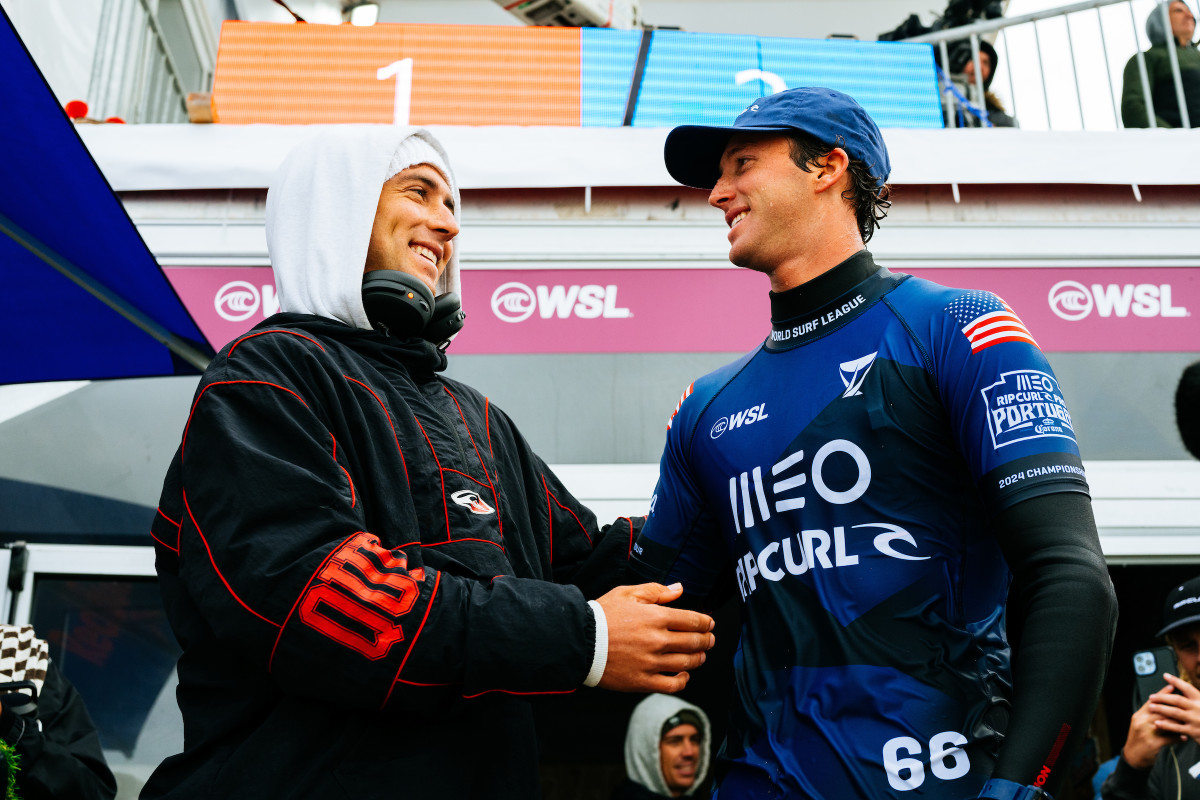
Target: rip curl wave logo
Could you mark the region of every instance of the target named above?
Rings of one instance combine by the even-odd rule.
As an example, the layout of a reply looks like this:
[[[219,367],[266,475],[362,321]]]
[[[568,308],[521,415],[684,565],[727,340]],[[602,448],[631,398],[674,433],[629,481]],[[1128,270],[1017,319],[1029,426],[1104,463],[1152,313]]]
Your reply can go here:
[[[1050,289],[1048,300],[1051,310],[1062,319],[1069,321],[1075,321],[1085,318],[1092,312],[1094,304],[1093,297],[1086,287],[1075,281],[1065,280],[1057,283]]]
[[[536,296],[531,288],[520,282],[509,282],[503,284],[496,289],[491,299],[491,307],[496,317],[505,322],[512,323],[518,323],[530,318],[536,309]]]
[[[454,503],[461,506],[478,515],[485,515],[495,513],[495,510],[482,499],[478,493],[472,490],[461,490],[453,493],[450,497]]]
[[[227,283],[219,289],[214,299],[214,307],[218,314],[224,319],[231,322],[238,322],[248,319],[258,311],[261,301],[258,289],[248,282],[239,280]]]

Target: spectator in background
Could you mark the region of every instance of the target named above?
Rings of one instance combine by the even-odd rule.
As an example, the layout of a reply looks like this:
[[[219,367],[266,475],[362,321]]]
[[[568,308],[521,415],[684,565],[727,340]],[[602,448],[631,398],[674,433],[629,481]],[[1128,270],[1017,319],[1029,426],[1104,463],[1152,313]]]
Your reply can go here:
[[[986,111],[988,124],[994,127],[1019,127],[1014,117],[1008,114],[1000,99],[989,89],[999,64],[999,54],[989,42],[982,40],[975,61],[969,58],[969,45],[963,41],[958,44],[966,46],[950,54],[951,65],[960,67],[949,76],[954,91],[948,87],[944,90],[950,94],[954,101],[949,108],[958,118],[954,121],[947,119],[947,126],[966,127],[986,127],[977,111],[982,106]],[[977,63],[984,93],[981,103],[976,76]],[[962,103],[959,98],[966,98],[967,104]]]
[[[1125,747],[1104,779],[1098,797],[1108,800],[1128,800],[1132,798],[1200,798],[1200,780],[1180,780],[1184,769],[1195,778],[1200,778],[1200,750],[1194,737],[1200,726],[1200,692],[1196,688],[1197,663],[1200,659],[1200,607],[1193,601],[1200,593],[1200,577],[1180,586],[1168,596],[1164,609],[1163,627],[1159,632],[1175,652],[1179,679],[1164,678],[1170,682],[1133,714]],[[1195,362],[1184,369],[1175,394],[1176,421],[1183,444],[1194,457],[1200,458],[1200,362]],[[1177,732],[1168,724],[1159,725],[1159,720],[1178,724],[1182,720],[1192,724],[1193,731]]]
[[[1157,127],[1182,127],[1182,120],[1167,45],[1166,27],[1160,3],[1149,15],[1146,25],[1146,34],[1152,45],[1143,55]],[[1192,41],[1195,33],[1195,17],[1184,0],[1171,0],[1168,8],[1172,37],[1175,41],[1180,75],[1189,117],[1193,127],[1200,125],[1200,55]],[[1128,128],[1145,128],[1150,126],[1145,94],[1143,89],[1137,55],[1129,59],[1124,70],[1121,110],[1123,125]]]
[[[613,800],[654,800],[661,798],[693,795],[704,782],[710,761],[711,730],[707,717],[701,709],[675,697],[661,694],[652,694],[639,703],[632,713],[627,731],[624,753],[627,776],[614,793]]]
[[[1200,800],[1200,703],[1197,675],[1200,662],[1200,577],[1196,577],[1175,588],[1164,603],[1163,628],[1158,632],[1175,651],[1178,676],[1164,673],[1165,687],[1151,696],[1132,716],[1126,741],[1115,769],[1102,785],[1101,794],[1107,800]]]
[[[5,626],[0,626],[0,689],[0,770],[0,785],[4,800],[17,797],[23,800],[112,800],[117,790],[115,780],[105,761],[97,732],[81,697],[49,658],[46,642],[35,637],[31,626]]]

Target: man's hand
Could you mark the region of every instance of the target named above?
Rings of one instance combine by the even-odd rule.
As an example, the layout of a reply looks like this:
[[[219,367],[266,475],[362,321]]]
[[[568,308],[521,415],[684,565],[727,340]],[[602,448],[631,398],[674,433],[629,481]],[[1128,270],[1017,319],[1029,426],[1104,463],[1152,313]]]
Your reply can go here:
[[[1170,686],[1151,695],[1147,702],[1151,711],[1159,716],[1155,723],[1160,732],[1178,735],[1180,740],[1190,738],[1200,742],[1200,690],[1183,680],[1171,674],[1163,674]],[[1169,741],[1174,737],[1165,737]]]
[[[1166,719],[1156,710],[1156,706],[1161,707],[1161,702],[1175,690],[1171,684],[1151,696],[1131,717],[1127,739],[1122,751],[1122,756],[1127,763],[1138,769],[1149,769],[1153,764],[1160,750],[1173,741],[1173,737],[1163,735],[1158,724]]]
[[[624,586],[612,590],[597,600],[604,612],[608,628],[608,654],[606,667],[598,686],[621,691],[674,693],[682,689],[688,681],[688,671],[701,665],[705,659],[705,652],[713,646],[715,638],[710,632],[714,626],[712,618],[701,613],[664,607],[682,595],[682,584],[667,587],[654,583]]]

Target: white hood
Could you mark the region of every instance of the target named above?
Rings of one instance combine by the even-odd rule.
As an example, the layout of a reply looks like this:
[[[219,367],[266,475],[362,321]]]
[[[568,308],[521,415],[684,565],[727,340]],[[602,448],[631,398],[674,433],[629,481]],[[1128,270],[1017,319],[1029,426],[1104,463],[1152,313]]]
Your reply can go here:
[[[376,125],[347,125],[332,129],[294,147],[272,180],[266,199],[266,235],[281,311],[313,314],[365,329],[372,329],[362,305],[361,285],[370,235],[383,183],[401,170],[421,161],[405,161],[405,151],[436,151],[441,163],[433,163],[450,183],[455,203],[455,218],[459,217],[459,192],[445,152],[435,137],[420,128]],[[437,286],[437,294],[459,290],[457,237],[454,252]]]
[[[662,772],[660,746],[663,724],[680,711],[685,709],[696,714],[702,723],[700,751],[695,782],[683,794],[692,795],[704,781],[709,768],[711,745],[711,729],[707,716],[701,709],[678,698],[663,694],[652,694],[639,703],[632,712],[625,741],[624,754],[626,771],[629,778],[656,793],[669,797],[670,793]]]

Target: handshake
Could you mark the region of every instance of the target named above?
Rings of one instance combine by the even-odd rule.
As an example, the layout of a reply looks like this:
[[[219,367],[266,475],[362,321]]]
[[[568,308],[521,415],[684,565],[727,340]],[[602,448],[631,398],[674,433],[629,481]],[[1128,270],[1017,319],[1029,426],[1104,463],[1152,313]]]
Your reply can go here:
[[[670,586],[649,583],[632,586],[622,586],[608,592],[596,601],[602,609],[607,626],[607,661],[598,686],[619,691],[673,693],[683,689],[689,678],[689,672],[704,663],[707,652],[715,643],[713,618],[705,614],[667,606],[682,595],[682,585],[677,583]]]

